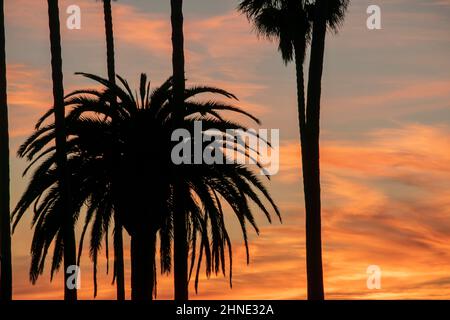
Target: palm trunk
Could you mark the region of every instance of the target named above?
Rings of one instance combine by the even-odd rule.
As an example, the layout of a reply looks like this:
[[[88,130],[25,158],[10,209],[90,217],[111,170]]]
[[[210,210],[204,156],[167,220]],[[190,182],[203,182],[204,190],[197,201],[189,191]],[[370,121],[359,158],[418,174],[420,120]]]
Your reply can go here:
[[[173,57],[172,56],[173,72],[173,79],[174,83],[173,88],[174,95],[173,100],[176,107],[183,108],[184,102],[185,80],[184,40],[183,31],[183,0],[171,0],[171,13],[172,35]],[[188,253],[187,232],[186,227],[187,223],[186,210],[177,210],[174,217],[174,292],[175,300],[181,301],[188,300]]]
[[[121,301],[125,300],[125,288],[124,269],[123,246],[123,231],[122,226],[118,220],[118,214],[115,214],[114,219],[115,224],[114,233],[114,265],[116,282],[117,294],[117,300]]]
[[[119,222],[118,213],[115,213],[115,231],[114,235],[115,247],[114,254],[116,283],[117,291],[117,300],[125,300],[125,286],[124,269],[123,246],[123,229]],[[108,78],[111,83],[115,84],[115,76],[116,78],[115,65],[114,39],[112,15],[111,0],[103,0],[105,30],[107,53],[107,60]],[[114,165],[115,169],[118,166]]]
[[[156,232],[143,230],[136,231],[131,237],[131,270],[132,300],[152,300],[153,296],[154,280],[155,282],[154,272],[156,248]]]
[[[77,300],[77,289],[68,289],[67,282],[70,275],[66,271],[70,265],[76,265],[76,250],[74,224],[72,212],[70,188],[68,178],[66,148],[65,119],[63,78],[62,67],[60,26],[58,0],[48,0],[49,27],[50,31],[51,55],[54,104],[55,114],[56,148],[60,193],[63,200],[63,224],[62,228],[64,247],[64,296],[65,300]]]
[[[0,281],[0,300],[4,301],[12,299],[12,276],[11,253],[11,239],[10,216],[10,188],[9,165],[9,142],[8,119],[7,96],[6,61],[5,34],[4,17],[4,1],[0,0],[0,91],[0,191]]]
[[[303,138],[306,133],[305,132],[306,121],[305,118],[305,97],[304,74],[303,68],[305,49],[305,41],[298,40],[295,44],[295,59],[296,75],[297,93],[298,115],[301,142],[303,146]]]
[[[106,40],[107,52],[107,61],[108,77],[110,82],[115,83],[115,64],[114,41],[113,26],[112,15],[111,0],[103,0],[104,17],[105,29]]]
[[[189,247],[187,237],[187,216],[186,207],[182,200],[185,196],[184,192],[184,188],[181,183],[176,185],[174,189],[176,206],[174,218],[174,270],[175,300],[180,301],[185,301],[189,299],[188,292],[188,255]]]
[[[328,5],[328,0],[318,0],[316,4],[314,20],[309,73],[306,118],[307,123],[306,130],[306,142],[304,146],[305,150],[303,154],[306,215],[306,239],[307,261],[308,299],[313,300],[324,300],[322,257],[321,230],[321,211],[320,178],[319,144],[320,124],[320,112],[321,84],[323,68],[326,28],[326,20],[325,15]]]

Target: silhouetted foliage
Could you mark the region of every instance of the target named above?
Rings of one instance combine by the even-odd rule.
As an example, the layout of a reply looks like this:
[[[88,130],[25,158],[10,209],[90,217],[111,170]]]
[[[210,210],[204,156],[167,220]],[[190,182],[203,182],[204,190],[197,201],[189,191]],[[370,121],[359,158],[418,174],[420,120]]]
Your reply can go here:
[[[237,123],[225,119],[219,114],[224,110],[257,119],[235,106],[216,101],[199,101],[197,97],[202,94],[212,94],[235,99],[233,94],[218,88],[202,86],[186,88],[184,95],[184,110],[173,104],[173,85],[172,78],[152,91],[145,75],[141,76],[139,94],[134,96],[127,82],[119,76],[120,86],[94,75],[82,74],[102,85],[102,90],[79,90],[67,95],[64,105],[70,110],[66,117],[68,171],[73,189],[74,221],[78,220],[83,207],[87,207],[85,221],[80,243],[79,258],[87,229],[91,225],[90,255],[94,263],[94,277],[96,276],[97,256],[105,239],[105,248],[110,223],[118,204],[122,209],[118,213],[122,224],[132,238],[132,299],[151,299],[156,286],[155,268],[156,237],[159,233],[161,272],[170,272],[174,226],[173,219],[180,203],[187,209],[187,231],[191,254],[190,275],[195,271],[195,283],[197,288],[200,268],[204,260],[207,275],[221,271],[225,274],[227,254],[229,258],[230,285],[232,273],[232,256],[231,243],[224,221],[223,204],[229,203],[241,226],[248,257],[247,222],[259,232],[250,207],[252,201],[264,212],[270,222],[270,214],[257,192],[267,200],[279,216],[279,212],[268,192],[257,176],[247,166],[235,164],[211,165],[174,165],[171,160],[171,153],[174,143],[170,140],[174,129],[183,128],[193,133],[195,121],[202,121],[203,130],[216,129],[220,131],[225,142],[227,129],[246,129]],[[59,210],[61,200],[55,168],[56,155],[53,143],[55,136],[55,124],[43,125],[54,112],[53,107],[38,121],[35,132],[20,148],[18,154],[31,162],[24,174],[34,167],[34,173],[26,190],[13,213],[15,227],[28,208],[33,208],[34,233],[32,251],[31,278],[34,282],[44,270],[44,264],[51,242],[55,244],[51,271],[52,275],[60,267],[62,244],[61,231],[62,225]],[[117,97],[116,108],[111,101],[111,97]],[[117,189],[118,199],[111,192],[113,188]],[[235,146],[224,144],[225,148],[231,148]]]
[[[320,173],[319,168],[319,128],[321,84],[325,33],[328,26],[331,31],[337,32],[343,21],[350,0],[242,0],[238,7],[254,25],[256,33],[273,41],[278,41],[278,47],[283,60],[286,64],[294,60],[296,65],[298,114],[299,118],[299,127],[302,149],[302,163],[306,216],[306,239],[307,261],[308,299],[320,300],[324,298],[322,262],[321,235]],[[312,42],[308,87],[308,100],[305,104],[305,90],[303,65],[308,44]]]

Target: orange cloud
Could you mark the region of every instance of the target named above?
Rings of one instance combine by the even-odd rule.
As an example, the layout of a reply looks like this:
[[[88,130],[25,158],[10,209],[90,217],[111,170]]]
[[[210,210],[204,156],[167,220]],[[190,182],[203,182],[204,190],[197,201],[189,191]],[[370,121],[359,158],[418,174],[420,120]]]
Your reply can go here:
[[[372,133],[363,146],[355,142],[341,141],[324,141],[322,151],[323,229],[325,286],[328,299],[354,299],[449,298],[450,281],[446,271],[450,264],[450,195],[448,191],[450,148],[449,127],[434,127],[412,124],[397,129],[381,130]],[[262,225],[260,237],[251,236],[251,265],[246,266],[244,246],[237,233],[233,233],[234,259],[233,289],[228,288],[228,280],[220,275],[207,280],[202,274],[199,294],[195,295],[191,284],[192,299],[302,299],[306,298],[304,223],[303,201],[297,192],[292,192],[293,176],[299,176],[298,145],[293,142],[282,147],[281,166],[282,170],[279,177],[275,176],[271,190],[283,189],[289,200],[278,201],[284,216],[284,224]],[[49,286],[44,277],[42,287],[30,289],[23,281],[16,293],[16,298],[60,298],[59,283]],[[373,291],[366,288],[366,268],[372,264],[380,265],[382,272],[382,290]],[[115,288],[109,284],[111,279],[103,275],[105,263],[104,257],[100,264],[100,299],[115,299]],[[89,261],[85,258],[83,266],[83,288],[79,296],[88,299],[92,298],[91,269]],[[171,276],[160,276],[159,281],[159,299],[171,299],[173,292]],[[28,262],[23,258],[19,272]],[[409,192],[398,192],[406,188]]]
[[[46,89],[51,87],[49,79],[50,75],[43,71],[38,69],[34,69],[22,64],[13,64],[7,66],[8,96],[8,101],[10,117],[10,136],[14,138],[19,136],[23,136],[33,131],[34,124],[38,117],[43,111],[48,109],[52,102],[51,89]]]

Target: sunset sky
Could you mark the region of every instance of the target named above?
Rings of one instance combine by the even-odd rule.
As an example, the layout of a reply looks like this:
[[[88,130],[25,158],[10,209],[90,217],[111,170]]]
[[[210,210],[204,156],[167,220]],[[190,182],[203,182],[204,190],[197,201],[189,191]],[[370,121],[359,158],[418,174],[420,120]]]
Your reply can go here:
[[[324,275],[326,299],[450,299],[450,0],[353,0],[340,33],[327,36],[323,85],[321,129],[321,154]],[[276,44],[257,37],[245,17],[236,12],[237,0],[184,0],[187,84],[209,84],[229,90],[239,97],[239,105],[262,119],[262,128],[281,129],[280,172],[267,184],[283,215],[283,223],[266,224],[260,211],[254,213],[260,217],[261,235],[251,237],[251,264],[246,266],[243,243],[234,220],[228,219],[234,242],[234,278],[232,290],[222,275],[207,280],[203,275],[197,296],[191,285],[191,297],[195,299],[306,299],[306,271],[304,229],[304,208],[299,147],[294,66],[282,63]],[[5,0],[11,149],[12,206],[14,207],[27,182],[21,175],[26,163],[16,157],[17,148],[31,132],[35,122],[52,102],[47,7],[45,0]],[[141,72],[146,72],[155,87],[171,75],[170,2],[166,0],[120,0],[113,3],[117,72],[136,86]],[[60,0],[65,92],[84,87],[92,87],[93,83],[73,74],[80,71],[107,76],[102,3],[94,0]],[[34,287],[28,281],[29,257],[32,233],[29,216],[20,223],[13,237],[14,299],[62,299],[62,272],[50,284],[48,268]],[[82,264],[82,288],[79,294],[84,300],[93,298],[92,265],[86,254]],[[98,299],[115,299],[115,287],[111,285],[112,274],[105,275],[105,261],[101,261]],[[65,26],[67,6],[78,4],[83,12],[81,30],[68,30]],[[382,289],[369,291],[366,286],[366,270],[369,265],[378,265],[382,271]],[[382,30],[368,30],[366,8],[372,4],[380,5],[382,12]],[[173,292],[171,277],[159,276],[158,298],[171,300]],[[130,284],[128,267],[126,287]]]

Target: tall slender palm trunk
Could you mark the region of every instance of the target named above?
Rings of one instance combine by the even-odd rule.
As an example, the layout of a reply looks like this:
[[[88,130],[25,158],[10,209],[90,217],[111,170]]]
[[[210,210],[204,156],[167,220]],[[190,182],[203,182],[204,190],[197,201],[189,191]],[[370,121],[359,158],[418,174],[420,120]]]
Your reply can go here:
[[[321,225],[321,200],[320,177],[320,154],[319,149],[320,117],[321,82],[322,78],[326,29],[326,13],[328,6],[328,0],[317,0],[313,25],[313,30],[309,71],[307,103],[306,115],[305,142],[301,148],[305,150],[302,152],[304,179],[304,185],[306,212],[306,239],[307,263],[308,299],[313,300],[324,300],[322,256]]]
[[[4,301],[12,299],[12,276],[11,253],[11,238],[10,215],[10,188],[9,165],[9,142],[8,119],[7,94],[6,63],[5,29],[4,20],[4,1],[0,0],[0,300]]]
[[[114,225],[114,268],[117,292],[117,300],[125,300],[125,286],[124,269],[123,246],[123,229],[120,223],[118,209],[119,211],[119,206],[115,205]],[[111,0],[103,0],[105,30],[107,53],[107,60],[108,78],[111,83],[115,84],[115,76],[116,78],[115,65],[114,38],[113,27]],[[117,161],[115,161],[114,168],[117,168]],[[117,200],[117,195],[113,197]],[[114,156],[117,153],[113,152]]]
[[[72,211],[70,187],[68,178],[66,148],[65,120],[64,99],[64,93],[61,48],[60,25],[58,0],[48,0],[48,7],[51,53],[51,61],[55,115],[56,147],[57,163],[59,179],[59,185],[63,206],[61,214],[63,215],[63,228],[62,226],[64,249],[64,296],[65,300],[77,300],[77,289],[70,289],[67,285],[70,275],[66,272],[69,266],[76,265],[76,250],[74,224]]]
[[[174,190],[176,205],[175,203],[174,224],[174,296],[176,301],[184,301],[189,299],[188,290],[188,260],[189,248],[187,230],[187,214],[186,207],[182,200],[185,198],[185,188],[182,183],[180,183],[175,185]]]
[[[115,70],[115,58],[114,41],[113,24],[112,15],[111,0],[103,0],[104,19],[105,27],[106,44],[107,50],[107,60],[108,78],[110,82],[115,83],[115,79],[116,75]]]
[[[173,100],[176,107],[183,108],[184,102],[185,80],[184,38],[183,31],[183,0],[171,0],[171,15],[172,35],[173,57],[172,55],[173,77],[174,84],[173,87],[174,95]],[[177,210],[174,216],[174,291],[175,300],[188,300],[188,253],[189,249],[187,237],[187,214],[186,210]],[[176,192],[183,192],[180,190],[176,190]],[[177,187],[175,189],[181,189]]]
[[[114,225],[115,223],[114,232],[114,264],[116,284],[116,288],[117,300],[125,300],[125,288],[124,265],[124,260],[123,253],[124,255],[123,246],[123,229],[119,219],[119,214],[115,212],[114,219]]]
[[[144,301],[153,300],[153,291],[155,280],[154,265],[155,267],[156,241],[156,231],[141,229],[131,235],[131,272],[132,300]]]
[[[298,39],[295,43],[295,60],[296,74],[297,94],[298,116],[299,125],[300,133],[300,138],[303,139],[305,132],[306,122],[305,115],[306,117],[305,110],[306,108],[305,103],[305,97],[304,74],[303,65],[304,61],[305,43]],[[304,140],[301,140],[302,145]]]

